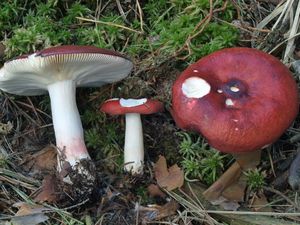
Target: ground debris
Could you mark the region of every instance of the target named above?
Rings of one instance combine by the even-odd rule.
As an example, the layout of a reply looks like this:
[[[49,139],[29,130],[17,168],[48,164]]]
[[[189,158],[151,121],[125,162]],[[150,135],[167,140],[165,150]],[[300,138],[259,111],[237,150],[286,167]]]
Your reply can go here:
[[[7,123],[1,123],[0,121],[0,133],[1,135],[5,135],[9,134],[12,130],[13,129],[13,125],[10,121]]]
[[[215,206],[219,206],[223,208],[224,210],[237,211],[239,209],[240,205],[239,203],[234,201],[230,200],[227,199],[222,196],[221,196],[217,199],[209,202],[211,203],[211,204]]]
[[[167,167],[166,158],[163,156],[159,156],[159,160],[155,163],[154,168],[154,172],[157,183],[160,187],[164,188],[169,191],[171,191],[182,186],[184,182],[184,175],[183,170],[179,168],[176,164],[168,168]]]
[[[42,183],[41,190],[39,191],[34,199],[37,202],[42,202],[55,203],[59,201],[60,197],[60,195],[58,191],[58,184],[57,179],[55,175],[46,175]]]
[[[148,193],[150,197],[158,197],[165,198],[166,196],[166,195],[158,186],[154,184],[150,184],[147,188]]]
[[[135,210],[137,211],[142,224],[145,224],[149,222],[162,219],[172,215],[176,214],[177,209],[179,208],[179,204],[174,200],[172,200],[163,205],[148,205],[147,207],[136,205],[136,209]]]
[[[40,205],[32,205],[28,203],[23,202],[19,202],[12,205],[14,206],[19,208],[19,209],[13,218],[9,221],[5,221],[5,224],[14,225],[36,225],[46,221],[50,218],[49,217],[45,215],[45,211],[49,210],[49,209]]]
[[[260,212],[271,212],[273,211],[266,197],[263,193],[258,193],[260,194],[255,194],[252,198],[250,207],[253,211]]]
[[[32,175],[43,173],[47,174],[48,173],[52,173],[57,170],[56,169],[57,161],[57,156],[56,149],[52,146],[47,146],[40,151],[32,155],[28,155],[25,159],[21,164],[23,164],[23,168]]]

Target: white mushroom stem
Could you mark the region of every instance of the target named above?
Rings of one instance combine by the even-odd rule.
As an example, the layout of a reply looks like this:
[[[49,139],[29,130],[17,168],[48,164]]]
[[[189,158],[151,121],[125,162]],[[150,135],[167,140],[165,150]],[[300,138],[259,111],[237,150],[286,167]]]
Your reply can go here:
[[[143,137],[142,124],[140,114],[136,113],[129,113],[125,115],[126,126],[125,133],[124,159],[124,163],[125,163],[124,169],[127,171],[131,172],[133,174],[139,174],[143,173],[143,169],[144,151]]]
[[[82,159],[90,158],[87,149],[85,145],[84,140],[83,130],[81,122],[80,117],[76,103],[76,89],[75,82],[71,80],[64,80],[48,85],[48,89],[51,101],[51,105],[53,122],[56,140],[56,145],[59,150],[59,160],[63,160],[70,163],[72,167],[78,163]],[[60,168],[58,165],[58,169],[60,172]]]

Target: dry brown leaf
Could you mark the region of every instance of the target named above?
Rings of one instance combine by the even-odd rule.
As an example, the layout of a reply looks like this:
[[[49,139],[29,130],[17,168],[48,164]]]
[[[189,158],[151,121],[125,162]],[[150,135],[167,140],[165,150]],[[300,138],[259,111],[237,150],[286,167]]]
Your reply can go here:
[[[56,170],[57,160],[57,155],[56,150],[55,148],[51,146],[47,146],[40,151],[28,157],[25,162],[25,169],[26,169],[32,173],[34,174],[42,172],[49,172],[54,171]]]
[[[158,197],[165,198],[166,196],[166,194],[162,191],[161,190],[158,186],[154,184],[150,184],[147,188],[148,194],[149,192],[150,197]]]
[[[260,212],[271,212],[273,211],[271,207],[270,208],[269,203],[267,199],[264,194],[260,193],[262,194],[256,195],[254,196],[251,204],[251,208],[253,211]]]
[[[17,216],[23,216],[37,213],[41,213],[48,210],[49,209],[45,207],[40,205],[34,205],[23,202],[18,202],[13,205],[14,206],[19,208],[18,212],[14,215]]]
[[[168,176],[169,174],[167,167],[167,165],[165,157],[160,155],[158,161],[155,163],[154,168],[155,176],[158,181],[159,178],[163,178]]]
[[[167,166],[166,160],[164,156],[159,156],[159,159],[154,166],[154,171],[157,182],[160,187],[165,188],[169,191],[173,190],[182,186],[184,182],[184,174],[182,170],[176,164],[172,166],[168,169]]]
[[[57,189],[57,181],[55,176],[53,175],[49,175],[45,177],[42,183],[41,190],[38,194],[34,199],[35,201],[40,202],[44,202],[53,203],[58,201],[59,199],[59,197]]]
[[[36,225],[41,223],[49,219],[44,213],[45,211],[49,210],[49,209],[40,205],[33,205],[23,202],[18,202],[20,203],[16,203],[12,206],[19,207],[19,209],[17,213],[14,215],[17,217],[12,218],[10,222],[10,224],[17,225]]]
[[[221,196],[214,200],[212,200],[209,202],[213,205],[222,207],[225,210],[236,211],[240,206],[240,204],[239,203],[235,201],[231,201],[227,199],[222,196]]]
[[[141,220],[144,222],[142,223],[146,223],[150,221],[159,220],[161,219],[175,214],[177,209],[179,208],[179,204],[174,200],[171,200],[171,201],[161,206],[159,205],[153,205],[146,207],[141,206],[138,208]]]
[[[247,184],[247,180],[246,182],[245,176],[243,173],[240,178],[237,182],[232,184],[222,192],[222,196],[229,200],[230,201],[234,201],[243,202],[244,200],[245,191]]]

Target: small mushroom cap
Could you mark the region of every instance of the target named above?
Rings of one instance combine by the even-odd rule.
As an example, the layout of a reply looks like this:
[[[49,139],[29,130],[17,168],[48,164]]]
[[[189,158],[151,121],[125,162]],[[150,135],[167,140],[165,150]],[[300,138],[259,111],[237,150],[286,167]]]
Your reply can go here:
[[[177,79],[174,84],[172,90],[172,115],[178,126],[183,129],[196,131],[202,134],[208,141],[210,145],[223,152],[234,153],[254,151],[274,142],[278,139],[283,132],[287,129],[298,114],[299,105],[297,85],[288,69],[276,58],[261,51],[248,48],[230,48],[218,51],[203,58],[187,68]]]
[[[37,95],[47,93],[47,86],[58,81],[67,80],[73,80],[77,86],[92,87],[97,87],[107,83],[111,83],[121,80],[129,74],[133,66],[131,61],[117,52],[90,46],[77,46],[61,46],[48,48],[29,55],[24,55],[12,60],[6,62],[0,71],[0,88],[4,91],[15,94],[22,95]]]
[[[144,98],[140,99],[126,99],[120,98],[122,99],[114,98],[116,99],[111,99],[106,101],[101,105],[100,110],[101,111],[107,113],[111,115],[121,115],[129,113],[150,114],[151,114],[163,111],[164,107],[162,103],[160,101],[149,99]]]

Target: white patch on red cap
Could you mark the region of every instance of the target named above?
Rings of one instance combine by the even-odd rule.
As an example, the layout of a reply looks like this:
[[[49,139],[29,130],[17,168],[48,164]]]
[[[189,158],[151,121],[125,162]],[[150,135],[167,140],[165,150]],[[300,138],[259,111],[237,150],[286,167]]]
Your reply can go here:
[[[182,91],[185,96],[189,98],[201,98],[210,93],[211,87],[209,83],[205,80],[201,78],[197,77],[191,77],[187,79],[186,79],[182,85]]]
[[[145,104],[147,102],[147,98],[137,99],[125,99],[121,98],[120,101],[119,100],[121,106],[124,107],[133,107]]]
[[[230,89],[232,92],[236,92],[235,93],[240,91],[241,90],[237,87],[235,86],[231,86],[233,87],[230,87]]]
[[[229,98],[225,100],[225,101],[226,106],[230,106],[228,107],[233,106],[234,106],[234,101],[233,103],[232,99]]]

